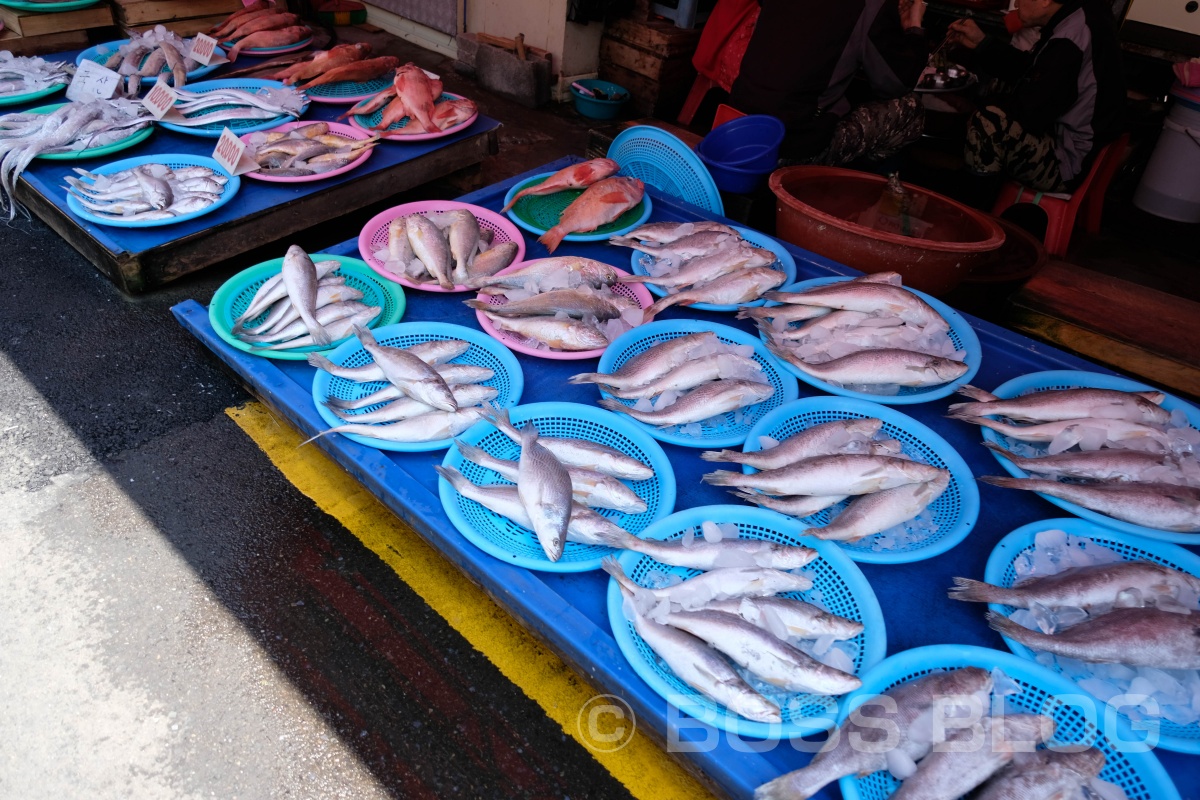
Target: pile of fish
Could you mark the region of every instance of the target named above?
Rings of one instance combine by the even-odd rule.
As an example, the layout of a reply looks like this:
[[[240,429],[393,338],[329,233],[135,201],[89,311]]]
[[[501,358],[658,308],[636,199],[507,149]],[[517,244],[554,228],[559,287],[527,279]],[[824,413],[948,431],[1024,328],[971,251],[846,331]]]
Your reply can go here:
[[[441,132],[461,124],[477,113],[477,106],[473,101],[463,98],[442,99],[443,85],[441,80],[432,77],[421,68],[410,62],[396,70],[392,86],[350,108],[339,119],[354,115],[369,115],[382,108],[381,122],[372,126],[373,130],[387,131],[387,136],[400,136]],[[407,119],[405,126],[394,130],[388,130],[392,125]]]
[[[1037,478],[984,477],[980,480],[999,486],[1041,492],[1126,522],[1169,531],[1200,532],[1200,432],[1191,426],[1182,411],[1169,412],[1159,405],[1165,397],[1161,392],[1132,392],[1087,388],[1042,391],[1007,400],[968,385],[959,391],[975,401],[952,405],[948,416],[990,428],[1001,436],[1004,446],[986,445],[1024,471],[1045,477]]]
[[[268,120],[287,116],[298,119],[308,101],[303,92],[289,87],[273,87],[267,86],[253,91],[231,88],[215,88],[197,92],[180,89],[176,90],[178,99],[174,107],[185,119],[172,119],[171,124],[187,127],[198,127],[220,123],[227,124],[242,120]]]
[[[775,252],[749,244],[735,229],[717,222],[702,221],[685,223],[662,222],[645,225],[624,236],[610,237],[609,244],[633,248],[652,257],[649,262],[643,261],[649,276],[631,275],[621,281],[653,284],[666,290],[669,294],[655,303],[646,313],[648,319],[671,306],[704,303],[720,305],[736,305],[754,302],[766,292],[779,287],[787,278],[781,270],[769,268],[778,261]]]
[[[601,567],[613,577],[623,594],[625,615],[637,633],[680,680],[735,714],[757,722],[778,723],[804,701],[795,694],[836,696],[858,689],[862,683],[853,673],[857,644],[850,641],[863,632],[863,624],[833,614],[816,603],[819,592],[813,591],[813,603],[784,594],[812,590],[814,581],[801,569],[818,555],[809,548],[739,538],[737,525],[708,522],[686,532],[684,539],[656,543],[665,556],[686,556],[691,550],[712,551],[717,555],[704,565],[687,564],[687,568],[705,570],[684,580],[657,570],[646,571],[643,586],[630,579],[615,558],[605,558]],[[764,548],[757,562],[747,565],[747,548]]]
[[[489,278],[515,261],[518,250],[516,242],[494,242],[494,231],[481,225],[473,213],[466,208],[441,212],[417,213],[395,218],[388,223],[386,243],[372,254],[390,271],[406,277],[415,284],[435,284],[446,290],[473,288],[472,281]]]
[[[1038,532],[1033,546],[1013,562],[1017,580],[1010,589],[959,577],[949,594],[952,599],[998,604],[1016,609],[1008,616],[988,614],[989,624],[1005,636],[1039,652],[1038,663],[1056,667],[1103,702],[1124,694],[1123,713],[1162,718],[1184,726],[1200,721],[1200,595],[1200,578],[1156,563],[1136,560],[1125,561],[1114,551],[1087,538],[1069,535],[1059,529]]]
[[[515,206],[522,198],[529,196],[546,196],[569,190],[584,189],[615,174],[619,170],[619,166],[615,161],[605,158],[595,158],[566,167],[554,173],[541,183],[521,190],[501,209],[501,213],[505,213]]]
[[[21,95],[46,89],[52,86],[67,85],[71,80],[75,71],[74,65],[67,62],[49,62],[39,57],[16,57],[9,51],[0,51],[0,97],[12,95]]]
[[[315,346],[325,347],[351,334],[360,326],[366,326],[380,314],[382,308],[361,303],[362,292],[346,285],[343,277],[332,275],[341,265],[336,259],[315,263],[301,247],[294,245],[287,250],[280,274],[271,277],[259,287],[247,308],[235,321],[232,333],[242,341],[255,345],[255,350],[285,350]]]
[[[778,443],[766,440],[764,449],[755,452],[719,451],[702,453],[705,461],[726,461],[747,465],[759,471],[752,474],[721,470],[703,476],[706,483],[734,488],[733,493],[741,499],[800,518],[829,509],[850,498],[850,502],[825,525],[807,528],[805,533],[818,538],[852,542],[887,531],[886,545],[902,546],[928,536],[934,529],[926,508],[946,490],[951,478],[949,471],[909,459],[894,440],[875,440],[883,424],[876,418],[832,421],[810,427]]]
[[[188,166],[172,169],[166,165],[151,163],[109,174],[95,174],[76,168],[76,172],[87,180],[66,176],[67,191],[78,199],[83,207],[98,215],[124,221],[139,221],[169,219],[203,210],[220,200],[228,179],[224,174],[203,166]]]
[[[137,130],[151,125],[153,121],[143,104],[122,99],[112,100],[97,100],[84,103],[69,102],[48,114],[21,112],[0,115],[0,210],[8,210],[10,219],[14,218],[18,205],[12,198],[16,183],[20,175],[36,157],[43,154],[76,151],[105,146],[129,137]]]
[[[636,399],[635,405],[629,406],[616,399],[601,399],[598,404],[609,410],[628,415],[641,422],[663,428],[679,425],[680,435],[700,437],[704,426],[720,428],[730,423],[726,416],[732,413],[734,425],[744,423],[744,409],[773,397],[774,389],[754,356],[753,346],[725,344],[713,332],[705,331],[668,339],[647,349],[624,364],[615,373],[583,373],[571,377],[569,383],[595,383],[615,398]]]
[[[148,79],[148,84],[152,85],[160,74],[177,88],[185,85],[188,73],[201,67],[200,63],[190,58],[192,44],[191,40],[185,40],[161,25],[156,25],[153,29],[140,34],[132,33],[130,38],[110,53],[102,50],[98,54],[104,58],[103,66],[118,73],[124,80],[122,87],[124,94],[135,98],[142,88],[143,79]]]
[[[552,257],[525,262],[520,268],[501,275],[470,277],[466,283],[486,297],[464,301],[467,305],[482,312],[496,327],[535,349],[561,351],[587,351],[605,348],[613,339],[642,322],[642,310],[638,300],[613,291],[618,275],[613,268],[601,262],[579,257]]]
[[[817,286],[801,292],[768,292],[765,297],[782,305],[742,309],[738,318],[753,319],[767,340],[771,352],[808,375],[839,387],[881,395],[896,395],[902,387],[929,387],[953,381],[967,372],[965,353],[956,350],[948,334],[949,326],[939,313],[922,299],[900,285],[900,276],[895,273],[879,273],[850,280]]]
[[[361,157],[378,143],[378,137],[359,140],[331,133],[328,122],[314,122],[285,131],[254,132],[247,135],[247,154],[259,164],[258,174],[276,177],[298,177],[315,175],[341,168]]]
[[[349,400],[331,396],[323,403],[338,417],[348,422],[322,432],[308,441],[333,433],[349,434],[390,442],[416,443],[437,441],[457,436],[490,413],[484,405],[497,397],[498,389],[480,384],[493,378],[494,370],[480,365],[448,363],[467,352],[471,343],[460,340],[433,340],[405,348],[379,345],[370,330],[355,324],[354,332],[373,362],[360,367],[343,367],[316,353],[309,355],[307,363],[338,378],[359,383],[380,383],[380,388],[357,399]]]
[[[437,467],[437,471],[459,494],[533,532],[550,562],[558,562],[568,541],[597,546],[620,547],[637,539],[592,508],[609,509],[636,515],[648,510],[645,501],[623,481],[643,481],[654,477],[654,471],[641,461],[606,445],[587,440],[541,437],[532,422],[516,428],[505,411],[484,414],[497,428],[521,448],[518,461],[497,458],[483,450],[460,441],[455,443],[463,457],[513,483],[474,484],[455,469]]]
[[[971,667],[935,672],[904,683],[863,702],[860,713],[844,722],[807,766],[757,787],[754,800],[806,800],[843,776],[867,776],[887,769],[902,785],[890,796],[895,800],[953,800],[968,795],[977,800],[1088,800],[1098,797],[1114,800],[1126,797],[1119,787],[1097,778],[1107,762],[1103,752],[1095,748],[1080,751],[1076,746],[1059,751],[1034,748],[1050,740],[1057,724],[1048,716],[1011,712],[989,716],[989,709],[1009,705],[1003,698],[1022,689],[1000,671]]]
[[[236,42],[227,55],[229,61],[236,61],[241,51],[252,48],[276,48],[298,43],[312,36],[312,30],[302,23],[298,15],[285,12],[266,0],[257,1],[233,13],[219,24],[210,29],[210,35],[224,43]]]

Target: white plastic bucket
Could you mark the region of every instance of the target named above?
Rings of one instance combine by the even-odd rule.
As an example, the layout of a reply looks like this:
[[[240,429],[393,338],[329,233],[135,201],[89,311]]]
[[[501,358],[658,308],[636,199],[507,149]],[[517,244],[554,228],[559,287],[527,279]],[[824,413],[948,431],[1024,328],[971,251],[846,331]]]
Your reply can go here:
[[[1133,198],[1134,204],[1143,210],[1163,218],[1188,223],[1200,223],[1200,106],[1178,98],[1164,123],[1162,133]]]

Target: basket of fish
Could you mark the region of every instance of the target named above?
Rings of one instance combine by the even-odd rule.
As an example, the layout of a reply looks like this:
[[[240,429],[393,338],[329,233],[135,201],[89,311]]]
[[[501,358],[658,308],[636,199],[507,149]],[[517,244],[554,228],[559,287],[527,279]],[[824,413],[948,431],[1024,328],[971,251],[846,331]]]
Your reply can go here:
[[[482,207],[460,202],[432,200],[403,204],[380,213],[367,222],[359,236],[359,252],[370,267],[381,276],[410,288],[434,292],[462,292],[474,290],[473,282],[489,277],[523,258],[526,250],[521,232],[502,216]]]
[[[687,447],[734,447],[743,444],[751,429],[767,414],[798,397],[798,384],[755,337],[736,328],[695,320],[678,319],[648,323],[629,331],[611,344],[599,361],[597,372],[574,375],[569,382],[596,384],[603,396],[600,406],[640,421],[655,439]]]
[[[652,202],[639,179],[615,176],[620,166],[612,159],[593,159],[566,167],[554,173],[542,173],[514,184],[507,193],[502,211],[523,229],[537,235],[551,254],[562,241],[600,241],[629,232],[645,223],[652,211]]]
[[[739,499],[804,520],[807,536],[838,542],[853,560],[872,563],[904,563],[927,559],[947,551],[965,539],[976,523],[980,507],[979,492],[969,467],[953,447],[930,428],[893,409],[867,401],[821,396],[791,401],[765,415],[750,432],[743,451],[708,451],[700,454],[704,461],[740,464],[743,472],[719,471],[703,476],[706,483],[728,487]]]
[[[122,77],[124,94],[135,97],[141,90],[152,87],[160,74],[169,83],[180,88],[190,81],[195,81],[215,71],[222,64],[219,59],[213,64],[205,65],[191,58],[193,39],[184,39],[159,24],[152,29],[126,39],[95,45],[80,52],[75,61],[76,65],[91,61],[117,72]],[[224,58],[224,51],[215,47],[215,55]]]
[[[94,224],[131,228],[153,227],[174,224],[208,214],[232,200],[240,186],[240,178],[231,175],[212,158],[183,154],[161,154],[117,161],[90,171],[75,169],[80,177],[66,177],[68,206],[74,214]]]
[[[9,137],[6,143],[9,147],[26,146],[37,149],[36,157],[47,160],[78,160],[99,157],[130,148],[148,138],[154,132],[153,119],[141,104],[122,99],[70,102],[45,106],[0,117],[0,126],[10,131],[22,131],[19,135]]]
[[[246,173],[248,177],[269,182],[294,183],[317,181],[344,174],[362,165],[369,158],[378,139],[350,126],[336,123],[294,121],[270,130],[247,133],[239,137],[247,144],[246,153],[259,164],[259,169]]]
[[[478,108],[473,101],[459,95],[443,91],[442,81],[411,62],[396,69],[393,80],[378,93],[354,105],[342,116],[349,116],[352,124],[365,130],[379,133],[384,138],[396,141],[426,141],[450,136],[467,128],[478,118]]]
[[[738,317],[753,320],[772,353],[799,379],[828,393],[889,404],[917,404],[949,395],[976,375],[982,361],[982,349],[974,330],[956,311],[930,295],[901,286],[898,273],[875,273],[853,279],[842,277],[810,279],[764,295],[772,304],[742,309]]]
[[[498,408],[508,408],[518,403],[525,383],[519,363],[509,352],[476,330],[446,323],[424,322],[385,326],[372,332],[364,328],[355,329],[357,340],[348,341],[328,355],[311,354],[307,361],[318,370],[312,387],[318,412],[331,427],[313,439],[338,432],[354,442],[378,449],[405,452],[429,451],[447,448],[457,436]]]
[[[862,676],[863,686],[841,704],[838,730],[808,765],[757,787],[755,800],[793,800],[810,797],[836,780],[845,800],[951,800],[968,795],[976,800],[1042,797],[1081,800],[1179,800],[1180,794],[1154,754],[1133,743],[1128,726],[1087,701],[1073,683],[1045,668],[1014,655],[978,646],[938,645],[910,649],[887,658]]]
[[[268,0],[256,0],[231,14],[222,21],[210,28],[209,34],[230,48],[228,55],[229,61],[236,61],[239,55],[256,56],[274,55],[300,50],[310,45],[313,39],[312,31],[297,14],[289,13]]]
[[[178,97],[172,113],[158,122],[163,127],[181,133],[217,139],[226,127],[237,134],[274,128],[287,121],[299,118],[308,107],[309,101],[303,92],[278,82],[249,78],[236,78],[203,81],[175,91]]]
[[[0,106],[24,103],[50,95],[62,90],[69,84],[74,74],[74,69],[68,62],[54,61],[47,61],[39,57],[24,57],[14,56],[8,51],[0,51]]]
[[[464,302],[476,311],[482,329],[513,350],[528,355],[557,360],[581,360],[601,356],[610,343],[643,322],[645,311],[653,303],[649,292],[641,286],[619,282],[629,274],[601,262],[579,257],[551,257],[521,263],[503,270],[490,278],[480,278],[481,292],[477,298]]]
[[[634,549],[642,545],[641,532],[673,511],[677,488],[671,464],[660,446],[641,429],[622,418],[590,406],[545,401],[491,414],[488,423],[474,426],[456,441],[440,467],[439,493],[447,516],[464,537],[481,549],[504,562],[536,571],[577,572],[599,569],[603,558],[622,548]]]
[[[784,245],[772,237],[747,228],[710,221],[661,222],[644,225],[623,236],[610,237],[610,244],[633,248],[632,267],[635,277],[629,280],[642,283],[661,300],[655,306],[656,312],[679,303],[698,310],[732,312],[743,306],[763,305],[762,294],[796,280],[796,263]]]
[[[877,598],[859,568],[831,543],[807,538],[793,520],[765,509],[718,505],[687,509],[659,521],[642,533],[643,546],[602,563],[610,577],[607,600],[609,619],[617,644],[635,671],[656,692],[681,711],[712,726],[745,737],[774,740],[818,733],[834,724],[838,698],[862,685],[858,676],[880,661],[886,653],[886,631]]]
[[[1066,676],[1101,702],[1122,698],[1112,709],[1139,724],[1135,727],[1152,746],[1195,754],[1200,753],[1200,644],[1200,557],[1174,545],[1155,542],[1114,531],[1077,518],[1042,520],[1014,530],[997,544],[988,560],[983,582],[957,577],[949,595],[956,600],[989,603],[989,623],[1001,633],[1012,651]]]
[[[331,104],[353,104],[373,97],[392,86],[395,72],[399,65],[399,59],[393,56],[370,57],[372,48],[369,42],[339,44],[329,50],[316,53],[311,59],[288,67],[280,71],[277,79],[288,85],[301,85],[309,98],[315,102]]]
[[[1004,487],[1038,492],[1044,499],[1077,516],[1119,531],[1182,544],[1198,544],[1200,528],[1200,411],[1181,400],[1138,382],[1120,377],[1080,371],[1048,371],[1025,375],[1004,383],[991,393],[967,385],[958,390],[973,401],[951,405],[948,416],[983,426],[984,443],[1013,478],[981,477],[985,482]]]
[[[311,353],[329,351],[353,335],[357,326],[376,328],[398,322],[405,311],[405,295],[397,285],[379,279],[360,260],[344,256],[318,254],[311,257],[294,244],[284,258],[272,259],[238,273],[223,284],[214,295],[209,307],[209,319],[216,333],[231,346],[256,355],[283,360],[306,360]]]

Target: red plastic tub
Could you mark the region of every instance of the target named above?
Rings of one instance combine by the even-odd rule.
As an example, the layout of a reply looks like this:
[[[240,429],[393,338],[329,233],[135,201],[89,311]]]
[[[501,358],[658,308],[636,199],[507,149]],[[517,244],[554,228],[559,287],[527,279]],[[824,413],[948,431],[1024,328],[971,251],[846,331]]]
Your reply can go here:
[[[839,168],[816,166],[798,166],[779,169],[770,176],[770,188],[777,198],[776,235],[784,240],[864,272],[895,271],[902,275],[905,285],[936,295],[947,293],[1005,242],[1005,233],[995,219],[944,196],[910,184],[903,185],[925,202],[919,217],[931,225],[923,239],[874,229],[853,221],[877,203],[886,185],[885,177]]]

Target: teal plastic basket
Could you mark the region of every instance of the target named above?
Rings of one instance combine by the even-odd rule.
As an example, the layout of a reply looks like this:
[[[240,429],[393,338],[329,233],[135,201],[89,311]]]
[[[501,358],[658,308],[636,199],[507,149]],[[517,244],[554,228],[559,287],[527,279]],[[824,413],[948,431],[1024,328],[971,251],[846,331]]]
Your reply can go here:
[[[520,227],[536,236],[541,236],[558,223],[564,210],[586,190],[570,189],[543,196],[525,196],[505,213]],[[652,199],[645,193],[641,201],[616,219],[597,228],[593,231],[570,233],[564,237],[564,241],[605,241],[612,236],[622,235],[642,225],[649,217],[652,211]],[[542,183],[555,173],[547,172],[532,177],[511,187],[505,196],[504,205],[508,204],[521,190]]]
[[[877,418],[883,422],[881,433],[900,442],[904,454],[917,461],[951,471],[951,481],[942,495],[929,506],[937,530],[925,539],[900,548],[880,550],[873,549],[879,535],[870,536],[856,542],[837,542],[853,560],[868,563],[906,563],[928,559],[946,552],[964,540],[974,528],[980,509],[979,489],[970,468],[954,448],[943,438],[927,426],[892,408],[858,399],[818,396],[797,400],[782,406],[764,416],[748,434],[744,452],[760,452],[759,437],[766,436],[781,441],[813,426],[835,420]],[[847,501],[803,519],[807,526],[825,525],[851,501]],[[753,467],[743,466],[745,474],[757,472]]]
[[[1180,794],[1156,757],[1136,743],[1136,738],[1124,722],[1104,714],[1078,686],[1047,669],[1014,655],[982,647],[963,645],[936,645],[911,649],[889,657],[862,676],[863,686],[844,700],[838,720],[840,725],[853,710],[872,697],[899,685],[934,672],[966,667],[999,668],[1020,687],[1020,692],[1004,697],[1008,705],[1020,713],[1035,713],[1050,716],[1058,724],[1051,744],[1093,746],[1103,751],[1107,762],[1099,777],[1121,787],[1130,800],[1180,800]],[[887,800],[900,784],[885,770],[865,776],[850,776],[840,779],[839,786],[845,800]]]
[[[374,96],[393,85],[394,73],[367,81],[341,81],[309,87],[302,87],[309,98],[318,103],[350,105]]]
[[[1172,544],[1151,541],[1112,530],[1078,518],[1060,518],[1037,521],[1018,528],[998,542],[988,559],[984,575],[986,583],[1010,588],[1018,578],[1014,564],[1019,557],[1035,549],[1035,537],[1043,531],[1061,530],[1070,535],[1089,539],[1097,546],[1112,551],[1126,561],[1138,560],[1154,563],[1200,577],[1200,556]],[[1200,754],[1200,721],[1187,725],[1181,725],[1162,718],[1146,717],[1140,724],[1136,734],[1144,739],[1149,725],[1156,727],[1157,747],[1192,754]],[[1036,652],[1004,636],[1005,643],[1013,653],[1031,661],[1035,660]],[[989,604],[990,609],[1007,617],[1017,609],[1005,605]],[[1063,672],[1056,664],[1051,669],[1057,673]],[[1122,719],[1129,719],[1122,713]]]
[[[784,272],[786,285],[794,282],[796,277],[796,264],[791,254],[779,240],[755,230],[739,226],[731,226],[748,242],[753,246],[770,250],[775,253],[777,259],[770,267]],[[766,301],[762,299],[738,305],[724,305],[705,303],[691,304],[689,308],[699,310],[723,312],[731,312],[743,307],[762,306]],[[648,267],[656,258],[651,254],[635,250],[631,258],[632,270],[637,275],[650,275]],[[667,296],[668,292],[656,284],[649,283],[644,284],[651,293],[659,297]]]
[[[939,313],[949,326],[948,335],[956,350],[965,351],[965,359],[968,369],[966,373],[954,381],[930,387],[901,387],[897,395],[883,395],[866,393],[839,387],[812,376],[785,361],[780,361],[787,370],[806,383],[826,393],[891,405],[913,404],[926,402],[948,396],[973,379],[982,364],[982,347],[973,328],[959,313],[941,301],[923,292],[905,287],[909,291],[921,298]],[[822,285],[851,280],[849,276],[811,279],[782,287],[779,292],[800,292]],[[767,305],[779,305],[770,301]],[[760,333],[765,342],[766,335]]]
[[[754,335],[728,326],[696,320],[673,319],[656,321],[633,328],[612,342],[601,357],[597,369],[601,373],[614,373],[626,362],[653,346],[680,336],[703,331],[712,331],[722,343],[734,345],[749,345],[754,347],[753,359],[762,366],[764,375],[775,390],[773,396],[758,404],[742,409],[742,421],[737,421],[733,412],[726,413],[722,425],[701,424],[703,433],[698,437],[685,435],[679,432],[680,426],[662,428],[634,421],[658,440],[687,447],[714,448],[735,447],[744,443],[749,432],[765,415],[798,397],[798,385]],[[636,401],[613,398],[631,408]],[[607,392],[602,392],[603,396],[612,398]]]
[[[707,168],[690,147],[677,137],[656,127],[643,125],[628,128],[616,136],[607,152],[607,157],[621,165],[618,174],[635,177],[663,192],[719,216],[724,216],[723,202],[720,193]]]
[[[157,123],[167,129],[184,134],[208,138],[219,138],[226,127],[237,135],[274,128],[283,123],[299,118],[308,109],[309,103],[306,98],[297,116],[282,114],[267,120],[245,118],[213,122],[198,126],[185,126],[161,120]],[[264,88],[289,89],[282,82],[248,78],[234,78],[205,81],[187,85],[185,89],[190,92],[203,93],[220,89],[236,89],[254,93]],[[238,107],[230,104],[222,104],[186,115],[190,117],[204,115]]]
[[[654,522],[672,513],[676,497],[676,485],[673,468],[662,447],[631,421],[604,410],[573,403],[543,402],[512,408],[509,419],[519,428],[532,422],[545,437],[581,439],[607,445],[652,467],[656,476],[644,481],[623,481],[647,504],[647,511],[636,515],[609,509],[592,509],[637,536]],[[533,532],[459,495],[445,479],[439,479],[439,493],[443,506],[452,524],[473,544],[500,560],[532,570],[550,572],[579,572],[599,569],[602,558],[615,553],[612,548],[568,541],[558,562],[550,562]],[[502,459],[519,460],[520,446],[488,422],[473,427],[458,438]],[[451,446],[442,464],[457,469],[470,481],[479,485],[512,484],[495,473],[463,458],[457,447]]]
[[[497,388],[500,392],[491,403],[499,408],[510,408],[519,402],[524,386],[523,372],[518,361],[507,349],[479,331],[454,324],[422,321],[389,325],[375,329],[373,333],[378,344],[391,347],[406,348],[428,341],[463,340],[470,343],[469,350],[448,362],[486,367],[494,371],[494,376],[481,384]],[[323,402],[332,397],[347,400],[361,399],[386,387],[386,381],[358,382],[335,376],[318,369],[313,382],[313,397],[317,411],[331,428],[354,421],[338,418]],[[382,450],[401,452],[421,452],[445,449],[453,443],[450,438],[425,442],[393,442],[351,434],[339,434],[352,441]],[[364,366],[374,361],[357,338],[352,337],[327,355],[335,364],[348,367]],[[376,410],[385,404],[379,403],[350,413],[361,414]]]
[[[886,630],[878,600],[860,569],[833,544],[803,536],[804,526],[788,517],[769,510],[732,505],[716,505],[686,509],[659,521],[641,533],[645,540],[673,540],[682,538],[687,531],[697,531],[705,521],[736,524],[742,539],[763,539],[794,546],[802,545],[817,550],[819,557],[804,568],[814,581],[812,590],[787,593],[780,596],[811,602],[816,601],[832,613],[863,623],[864,631],[849,641],[855,645],[854,674],[861,675],[881,660],[886,652]],[[795,692],[779,698],[783,722],[774,724],[748,720],[724,708],[681,681],[647,645],[624,614],[622,594],[615,580],[609,579],[607,602],[609,619],[617,644],[636,673],[658,694],[684,712],[712,726],[745,737],[773,740],[814,734],[832,727],[836,698]],[[648,556],[627,550],[618,560],[628,576],[639,585],[647,585],[647,574],[677,575],[684,579],[698,575],[700,571],[665,565]]]
[[[1007,399],[1040,391],[1074,388],[1098,388],[1122,391],[1161,391],[1154,387],[1123,377],[1083,371],[1056,370],[1033,373],[1017,377],[1002,384],[993,391],[996,396]],[[1200,534],[1160,530],[1119,520],[1064,500],[1039,493],[1043,499],[1076,516],[1111,529],[1162,541],[1194,545],[1200,543]],[[1200,429],[1200,409],[1174,396],[1167,393],[1161,407],[1169,411],[1182,410],[1192,427]],[[1012,477],[1025,478],[1031,476],[1000,454],[993,452],[993,456]],[[1007,438],[985,427],[981,432],[984,439],[1001,446],[1007,446]]]

